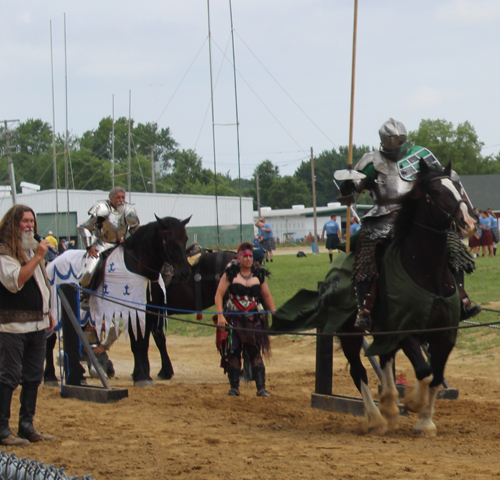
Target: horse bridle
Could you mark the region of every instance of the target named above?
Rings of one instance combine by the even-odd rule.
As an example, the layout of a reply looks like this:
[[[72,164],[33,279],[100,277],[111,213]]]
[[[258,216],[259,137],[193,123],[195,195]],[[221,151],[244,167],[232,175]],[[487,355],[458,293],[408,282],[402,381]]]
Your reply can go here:
[[[460,199],[457,203],[450,214],[448,211],[447,211],[439,204],[435,201],[430,193],[426,191],[425,193],[427,201],[434,207],[444,214],[446,218],[450,220],[450,226],[456,226],[456,215],[457,211],[462,203],[467,204],[467,203],[464,199]],[[439,180],[446,179],[452,181],[450,176],[440,176],[432,179],[429,183]],[[440,230],[433,229],[429,227],[427,228],[432,231],[441,232]],[[426,210],[428,217],[429,221],[431,221],[428,210]],[[420,226],[425,227],[424,225],[421,225],[416,222],[415,223]]]
[[[144,269],[159,275],[168,275],[175,276],[175,270],[172,264],[171,256],[169,254],[167,248],[167,244],[164,236],[164,232],[162,232],[162,244],[164,256],[167,260],[163,264],[159,271],[151,268],[145,265],[143,267]],[[131,251],[128,251],[128,253],[135,261],[139,263],[139,261]]]
[[[144,269],[154,273],[157,274],[166,275],[170,275],[174,276],[174,266],[169,263],[165,261],[159,271],[151,268],[145,265],[143,267]],[[127,252],[135,261],[139,263],[139,259],[129,250]]]

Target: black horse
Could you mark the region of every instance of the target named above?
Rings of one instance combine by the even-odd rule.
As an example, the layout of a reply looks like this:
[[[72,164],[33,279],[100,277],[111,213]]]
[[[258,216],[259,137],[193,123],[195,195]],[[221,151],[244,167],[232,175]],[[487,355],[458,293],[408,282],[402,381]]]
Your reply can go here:
[[[213,306],[215,295],[219,281],[228,263],[236,257],[236,252],[226,251],[211,252],[203,249],[199,261],[192,268],[188,282],[182,282],[174,276],[171,280],[164,276],[167,287],[167,313],[172,316],[189,314],[194,311],[199,312]],[[167,351],[165,334],[163,328],[158,328],[153,333],[153,338],[161,356],[161,368],[157,379],[168,380],[172,378],[174,371]]]
[[[169,280],[164,276],[167,287],[167,313],[174,316],[188,314],[194,311],[201,311],[214,306],[214,299],[220,278],[227,264],[236,257],[236,252],[222,251],[217,252],[203,251],[198,263],[192,267],[188,282],[175,275]],[[161,369],[158,374],[158,380],[170,380],[175,373],[167,350],[163,319],[160,314],[157,318],[158,322],[151,322],[151,332],[161,357]],[[48,386],[57,386],[58,382],[55,372],[53,352],[57,336],[52,334],[47,340],[47,351],[44,378],[44,384]],[[163,292],[156,281],[151,283],[153,300],[153,304],[161,305],[163,301]],[[144,359],[144,352],[141,348],[142,359],[141,364],[147,365]],[[160,313],[161,309],[155,312]]]
[[[190,268],[186,255],[186,244],[188,238],[185,227],[189,219],[182,221],[172,217],[159,218],[155,221],[140,227],[133,235],[127,238],[123,245],[125,265],[129,271],[145,277],[151,281],[152,304],[157,306],[159,310],[166,304],[163,292],[158,286],[158,280],[161,273],[173,268],[174,274],[181,282],[189,280]],[[138,335],[134,335],[134,329],[129,329],[132,350],[134,357],[133,381],[135,386],[143,386],[153,384],[150,374],[150,369],[148,356],[149,342],[149,334],[156,329],[159,316],[148,313],[146,317],[144,336],[140,328],[136,329]],[[44,378],[45,382],[57,380],[53,364],[53,348],[55,344],[55,335],[53,339],[49,338],[47,352],[47,360]],[[64,255],[53,260],[50,269],[56,268]],[[130,318],[123,321],[138,322],[138,318]]]
[[[379,355],[382,372],[382,390],[378,408],[374,402],[369,389],[367,374],[360,357],[363,336],[339,336],[343,351],[350,365],[350,374],[364,401],[369,432],[383,435],[396,420],[400,412],[396,403],[398,396],[393,373],[393,363],[396,352],[401,348],[414,366],[417,383],[407,390],[404,401],[410,411],[418,413],[419,419],[414,428],[415,433],[436,435],[436,427],[432,420],[435,400],[443,380],[444,368],[455,343],[461,305],[455,281],[449,267],[448,237],[450,229],[459,229],[464,236],[469,236],[475,232],[477,220],[470,205],[462,198],[456,185],[451,178],[451,164],[444,168],[431,168],[421,159],[419,172],[413,190],[403,197],[395,228],[395,238],[383,257],[378,286],[377,301],[372,312],[376,332],[397,332],[392,335],[375,335],[366,355]],[[325,333],[353,333],[356,310],[355,296],[350,278],[354,254],[339,257],[339,259],[325,279],[326,288],[309,310],[304,306],[306,297],[312,292],[301,291],[275,314],[272,329],[284,331],[302,330],[314,326],[321,328]],[[421,347],[422,343],[428,343],[430,363],[422,356]],[[292,309],[300,303],[304,310],[294,317]],[[425,331],[442,327],[452,327],[439,332]],[[411,329],[420,333],[405,333]]]

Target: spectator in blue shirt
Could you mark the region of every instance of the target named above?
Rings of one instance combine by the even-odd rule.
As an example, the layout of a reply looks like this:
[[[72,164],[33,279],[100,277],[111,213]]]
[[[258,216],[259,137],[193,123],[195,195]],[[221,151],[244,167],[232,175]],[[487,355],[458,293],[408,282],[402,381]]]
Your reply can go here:
[[[266,262],[267,261],[273,262],[273,252],[276,248],[274,236],[271,225],[265,222],[265,217],[261,217],[256,223],[256,225],[259,229],[259,233],[262,244],[264,248],[268,253],[269,259],[266,258]]]
[[[358,231],[359,231],[361,227],[357,219],[353,216],[351,220],[350,230],[350,234],[353,235]]]
[[[322,235],[322,241],[325,241],[325,231],[326,233],[326,247],[329,252],[330,264],[333,260],[333,250],[336,249],[339,244],[342,240],[342,235],[341,230],[339,225],[336,221],[336,215],[334,212],[331,216],[331,220],[325,223],[323,228]]]
[[[491,231],[493,239],[493,254],[496,255],[497,245],[500,241],[500,233],[498,227],[498,220],[496,216],[491,209],[487,210],[489,217],[491,221]]]
[[[482,257],[486,256],[487,251],[489,251],[489,256],[493,258],[493,238],[491,232],[491,220],[486,210],[481,210],[479,218],[479,228],[481,232],[481,244],[483,252]]]

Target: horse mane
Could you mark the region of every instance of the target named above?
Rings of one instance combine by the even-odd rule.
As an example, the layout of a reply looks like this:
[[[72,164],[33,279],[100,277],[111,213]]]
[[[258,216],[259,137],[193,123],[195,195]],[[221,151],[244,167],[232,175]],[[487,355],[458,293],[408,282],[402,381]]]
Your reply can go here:
[[[412,227],[412,223],[415,216],[418,201],[421,197],[421,194],[430,181],[444,173],[444,168],[436,164],[429,166],[428,171],[424,172],[420,170],[417,175],[413,188],[401,198],[400,203],[401,206],[395,221],[394,232],[394,241],[398,243],[404,240],[410,232]]]
[[[162,231],[167,230],[184,231],[184,227],[182,222],[176,218],[172,217],[165,217],[158,220],[139,227],[139,229],[126,239],[125,244],[126,249],[134,251],[138,260],[139,267],[142,267],[146,264],[159,256],[164,248],[162,244],[163,240]],[[174,237],[177,233],[173,233]]]
[[[125,248],[134,252],[137,258],[139,267],[143,267],[148,261],[152,259],[158,251],[159,225],[156,220],[145,225],[140,226],[134,233],[125,240]]]

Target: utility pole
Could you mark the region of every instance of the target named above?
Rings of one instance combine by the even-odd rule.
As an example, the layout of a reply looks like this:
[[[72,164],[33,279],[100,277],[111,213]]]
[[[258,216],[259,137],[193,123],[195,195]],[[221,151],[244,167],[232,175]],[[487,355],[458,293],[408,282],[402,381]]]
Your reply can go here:
[[[114,93],[112,96],[112,130],[111,137],[112,135],[111,154],[111,172],[112,188],[116,187],[115,186],[115,157],[114,159],[115,154],[114,149],[115,151],[115,129],[114,108]]]
[[[131,201],[131,90],[129,90],[129,109],[128,132],[128,152],[127,175],[127,182],[129,197],[129,204]]]
[[[154,153],[154,146],[151,146],[150,149],[151,169],[152,189],[153,193],[156,193],[155,172],[155,168]]]
[[[257,201],[258,216],[260,219],[261,215],[261,208],[260,199],[259,180],[259,175],[257,171],[255,174],[256,183]]]
[[[4,124],[5,128],[2,133],[1,137],[5,139],[6,145],[4,149],[2,149],[2,155],[6,155],[8,159],[12,196],[13,204],[16,204],[16,184],[14,168],[11,155],[14,153],[19,153],[20,146],[16,145],[10,145],[10,139],[17,136],[17,132],[12,132],[9,128],[9,122],[19,122],[19,120],[4,120]]]
[[[311,147],[311,164],[312,186],[313,207],[314,229],[314,235],[315,255],[318,255],[319,251],[318,239],[317,230],[317,219],[316,200],[315,177],[314,166],[314,162],[313,147]]]

